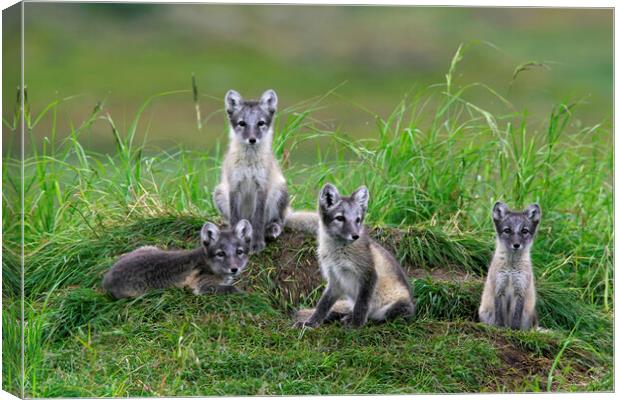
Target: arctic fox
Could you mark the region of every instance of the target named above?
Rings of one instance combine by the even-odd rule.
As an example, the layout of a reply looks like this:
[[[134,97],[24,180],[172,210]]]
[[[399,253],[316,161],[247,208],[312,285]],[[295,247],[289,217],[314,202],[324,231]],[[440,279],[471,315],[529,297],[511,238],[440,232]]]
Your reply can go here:
[[[349,197],[342,197],[333,185],[327,183],[319,194],[318,260],[323,277],[327,280],[327,286],[320,299],[316,308],[312,310],[300,310],[296,316],[296,326],[304,326],[315,327],[326,321],[339,320],[350,326],[359,327],[365,324],[368,319],[379,321],[401,316],[409,318],[416,312],[411,288],[400,265],[390,253],[369,237],[363,224],[368,205],[369,195],[367,188],[363,186],[359,188]]]
[[[247,264],[252,228],[248,220],[240,220],[233,230],[221,230],[212,223],[205,223],[200,232],[201,245],[193,250],[179,250],[165,251],[153,246],[144,246],[121,256],[104,276],[102,287],[116,298],[133,297],[143,294],[149,290],[171,287],[189,287],[197,295],[208,293],[232,293],[240,291],[232,285],[233,280],[244,270]]]
[[[536,293],[530,251],[541,216],[541,208],[536,204],[529,205],[523,212],[510,211],[505,203],[497,202],[493,208],[493,220],[496,232],[496,248],[490,265],[479,308],[479,315],[480,321],[487,324],[516,329],[524,329],[536,328],[537,324],[536,305]]]
[[[289,201],[289,197],[285,179],[272,151],[273,129],[273,121],[277,106],[277,94],[272,90],[266,90],[258,101],[244,100],[238,92],[231,90],[225,95],[225,106],[230,126],[228,150],[222,165],[221,182],[216,188],[213,195],[214,203],[221,214],[232,227],[241,219],[248,219],[253,227],[251,251],[258,252],[265,248],[265,239],[275,239],[281,234]]]

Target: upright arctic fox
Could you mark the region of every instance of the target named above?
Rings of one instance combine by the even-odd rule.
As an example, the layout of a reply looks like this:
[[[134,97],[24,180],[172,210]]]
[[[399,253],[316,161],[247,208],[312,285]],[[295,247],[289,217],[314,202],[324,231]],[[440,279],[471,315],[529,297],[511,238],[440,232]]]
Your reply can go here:
[[[530,205],[524,212],[511,212],[505,204],[498,202],[493,207],[493,220],[497,235],[495,252],[491,262],[482,296],[479,312],[480,321],[487,324],[516,329],[528,329],[537,326],[537,318],[535,309],[536,301],[536,295],[532,265],[530,257],[530,250],[541,216],[541,208],[536,204]]]
[[[239,290],[230,284],[246,267],[252,231],[250,223],[246,220],[240,220],[233,231],[229,230],[220,231],[216,225],[207,222],[200,231],[201,246],[193,250],[165,251],[153,246],[144,246],[122,256],[117,261],[105,275],[102,284],[103,288],[116,298],[133,297],[140,295],[151,289],[157,289],[171,287],[189,287],[197,295],[208,293],[233,293]]]
[[[366,187],[360,187],[349,197],[341,197],[336,188],[330,184],[326,184],[321,191],[319,197],[318,257],[322,276],[327,280],[327,286],[315,310],[300,310],[296,317],[296,326],[316,327],[325,321],[339,320],[354,327],[359,327],[365,324],[369,318],[377,321],[389,319],[397,316],[412,317],[415,311],[415,305],[410,287],[400,265],[390,253],[369,237],[363,225],[363,220],[368,206],[369,194]]]
[[[259,101],[244,100],[238,92],[231,90],[225,95],[225,106],[228,116],[230,127],[229,147],[222,166],[221,181],[214,191],[214,202],[221,215],[233,226],[241,219],[248,219],[253,227],[252,250],[256,252],[261,251],[265,246],[265,239],[275,239],[281,234],[289,202],[289,198],[286,183],[272,150],[273,120],[277,105],[277,94],[272,90],[265,91]]]

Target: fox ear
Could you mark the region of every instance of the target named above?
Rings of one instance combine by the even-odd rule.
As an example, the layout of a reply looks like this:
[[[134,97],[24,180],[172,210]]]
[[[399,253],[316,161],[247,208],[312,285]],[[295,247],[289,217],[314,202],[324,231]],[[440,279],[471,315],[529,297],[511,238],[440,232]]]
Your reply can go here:
[[[213,223],[208,222],[203,225],[200,233],[200,237],[203,244],[208,245],[218,240],[219,234],[219,228]]]
[[[260,104],[266,108],[269,112],[273,114],[276,111],[277,107],[277,103],[278,101],[277,96],[274,90],[270,89],[263,93],[260,99]]]
[[[351,197],[356,201],[356,203],[360,205],[363,209],[365,211],[367,210],[369,199],[369,192],[366,186],[361,186],[353,193]]]
[[[251,240],[253,228],[248,220],[243,219],[239,221],[235,227],[234,231],[236,236],[240,239],[246,241],[244,242],[248,242]]]
[[[541,217],[541,210],[539,205],[535,203],[527,207],[525,211],[526,216],[533,222],[539,222]]]
[[[243,100],[241,96],[237,91],[233,90],[229,90],[226,94],[225,99],[225,106],[226,110],[229,115],[231,114],[240,107],[240,105]]]
[[[341,197],[336,187],[327,182],[321,190],[319,196],[319,204],[326,208],[330,208],[339,203],[341,198]]]
[[[509,209],[507,205],[503,203],[498,201],[499,202],[496,202],[493,208],[493,220],[498,222],[504,219],[504,218],[507,214],[509,211]]]

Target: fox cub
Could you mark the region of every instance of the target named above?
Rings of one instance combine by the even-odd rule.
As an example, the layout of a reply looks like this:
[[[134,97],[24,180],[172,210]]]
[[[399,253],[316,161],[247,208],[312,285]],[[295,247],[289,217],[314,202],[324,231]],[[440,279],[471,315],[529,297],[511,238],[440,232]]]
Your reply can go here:
[[[370,196],[366,187],[360,187],[349,197],[342,197],[334,185],[326,184],[321,191],[318,200],[319,216],[318,239],[318,258],[322,275],[327,280],[327,286],[318,303],[316,309],[298,311],[295,325],[299,327],[315,327],[324,322],[339,320],[345,324],[354,327],[360,327],[366,323],[368,319],[379,321],[401,316],[412,317],[415,311],[415,305],[412,295],[412,290],[400,265],[390,253],[369,237],[363,224]]]
[[[181,250],[165,251],[153,246],[145,246],[121,256],[108,272],[104,276],[102,284],[103,288],[116,298],[134,297],[143,294],[150,289],[160,289],[170,287],[188,287],[197,295],[209,293],[232,293],[240,291],[232,285],[233,280],[246,268],[252,232],[251,224],[246,220],[240,220],[233,230],[221,230],[212,223],[205,223],[200,232],[201,245],[193,250]]]
[[[509,327],[513,329],[528,329],[537,327],[536,302],[536,293],[530,251],[541,216],[541,208],[536,204],[532,204],[523,212],[510,211],[505,203],[497,202],[493,208],[493,220],[496,232],[496,248],[489,269],[479,309],[479,317],[481,322],[502,327]]]
[[[231,90],[225,95],[225,107],[230,125],[228,150],[222,165],[221,181],[214,191],[213,197],[216,207],[225,220],[233,227],[241,219],[249,220],[253,228],[252,242],[251,247],[253,252],[258,252],[265,248],[265,239],[275,239],[281,234],[289,202],[289,197],[285,180],[272,151],[273,122],[277,106],[277,94],[272,90],[266,90],[258,101],[244,100],[238,92]]]

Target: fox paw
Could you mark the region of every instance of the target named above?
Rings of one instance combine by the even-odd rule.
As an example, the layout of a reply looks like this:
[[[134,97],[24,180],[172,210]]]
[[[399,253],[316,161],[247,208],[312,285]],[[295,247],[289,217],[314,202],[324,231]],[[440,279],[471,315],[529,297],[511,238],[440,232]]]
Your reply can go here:
[[[256,239],[252,241],[252,252],[254,253],[258,253],[262,251],[266,246],[265,240],[262,238],[260,239]]]
[[[340,319],[340,323],[346,328],[350,329],[361,328],[364,324],[364,322],[360,321],[355,321],[352,316],[352,314],[347,314]]]
[[[218,288],[217,292],[221,294],[236,294],[243,293],[243,291],[234,286],[230,285],[220,285],[222,286],[218,286]]]
[[[258,253],[263,250],[266,246],[264,234],[264,232],[259,232],[258,230],[254,230],[252,234],[251,243],[251,252],[254,253]]]
[[[273,240],[280,236],[282,232],[282,227],[277,222],[273,222],[266,227],[265,231],[265,235],[267,239]]]
[[[298,329],[307,328],[315,328],[319,326],[319,323],[314,321],[306,320],[304,321],[296,321],[293,326],[295,328],[300,328]]]

